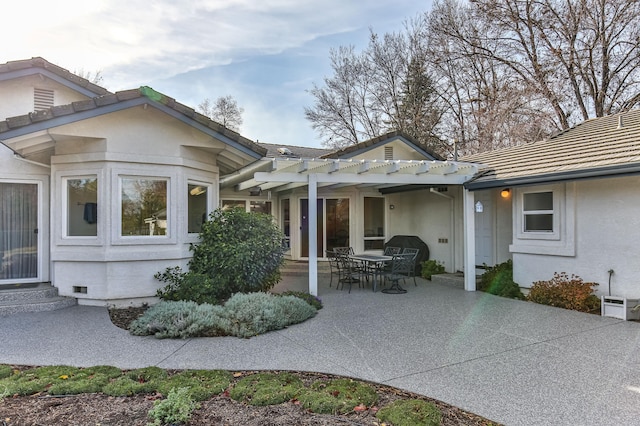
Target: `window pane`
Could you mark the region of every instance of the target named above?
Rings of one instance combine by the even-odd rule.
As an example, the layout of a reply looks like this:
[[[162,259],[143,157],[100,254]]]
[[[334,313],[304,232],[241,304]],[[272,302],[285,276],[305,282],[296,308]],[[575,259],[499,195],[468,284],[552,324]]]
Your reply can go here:
[[[97,236],[97,224],[98,220],[97,211],[97,178],[79,178],[75,179],[67,179],[67,236]]]
[[[198,233],[201,231],[202,225],[207,219],[208,210],[207,193],[207,187],[202,185],[188,184],[188,233]]]
[[[285,240],[283,243],[286,248],[290,249],[290,199],[283,199],[281,205],[282,226],[282,230],[285,236]]]
[[[121,195],[122,203],[122,236],[134,236],[167,235],[167,180],[136,178],[122,178],[122,191]]]
[[[538,193],[527,193],[523,195],[524,209],[525,211],[540,210],[553,210],[553,192],[540,192]]]
[[[372,197],[364,197],[364,237],[384,237],[385,234],[384,229],[384,198]]]
[[[365,240],[364,249],[367,250],[383,250],[384,248],[384,240],[382,239],[379,239],[375,240]]]
[[[530,215],[525,215],[525,231],[530,232],[534,231],[553,232],[553,214],[532,214]]]
[[[349,231],[349,198],[345,198],[341,199],[326,199],[326,227],[327,249],[331,250],[336,247],[346,247],[350,246]]]
[[[246,209],[246,204],[245,200],[222,200],[221,205],[222,209],[225,210],[232,208],[239,207],[243,209]]]
[[[250,201],[250,211],[256,213],[272,214],[271,213],[271,202],[269,201]]]

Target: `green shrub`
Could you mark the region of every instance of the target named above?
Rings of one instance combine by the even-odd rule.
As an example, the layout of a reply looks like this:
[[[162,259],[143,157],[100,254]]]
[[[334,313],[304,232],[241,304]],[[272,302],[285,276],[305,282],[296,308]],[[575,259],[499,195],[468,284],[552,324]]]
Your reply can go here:
[[[180,267],[167,268],[163,273],[157,273],[154,277],[160,281],[168,284],[157,291],[157,296],[166,301],[193,301],[199,303],[219,304],[221,295],[214,285],[214,281],[208,276],[191,271],[187,273],[182,271]]]
[[[421,276],[426,279],[431,280],[432,275],[437,274],[441,274],[445,272],[445,268],[443,264],[436,260],[426,260],[421,263]]]
[[[553,279],[546,281],[540,281],[533,283],[529,293],[527,299],[533,302],[562,308],[584,312],[588,312],[595,311],[600,309],[600,300],[594,293],[594,287],[599,284],[591,282],[585,282],[579,277],[575,275],[568,276],[564,271],[560,273],[554,273]]]
[[[378,400],[378,396],[374,388],[368,384],[356,381],[346,378],[340,378],[327,381],[320,380],[313,383],[310,388],[299,394],[298,399],[303,407],[317,413],[326,414],[343,414],[351,412],[357,406],[372,407]]]
[[[432,403],[426,401],[413,399],[414,400],[398,400],[379,410],[376,414],[377,418],[384,422],[388,422],[396,426],[413,426],[417,425],[434,426],[441,425],[442,415],[439,409]]]
[[[301,380],[296,376],[290,373],[267,373],[261,373],[253,374],[240,379],[230,391],[229,395],[232,399],[256,406],[276,405],[290,400],[296,396],[304,386]]]
[[[504,297],[522,300],[526,299],[521,291],[518,284],[513,281],[513,265],[511,259],[505,262],[491,267],[487,267],[485,272],[481,277],[480,281],[477,290]]]
[[[163,400],[157,400],[153,402],[154,407],[149,411],[148,416],[154,420],[151,424],[152,426],[173,425],[185,424],[190,418],[193,411],[199,408],[199,404],[193,401],[190,396],[188,388],[182,387],[169,391],[167,398]]]
[[[238,207],[226,210],[218,209],[211,214],[209,220],[203,224],[199,237],[199,243],[190,247],[194,255],[189,262],[189,271],[185,273],[178,268],[169,268],[163,273],[158,273],[154,277],[169,284],[157,292],[158,296],[164,300],[190,300],[200,303],[217,303],[228,299],[232,294],[265,291],[271,289],[280,279],[279,269],[284,259],[283,234],[274,222],[272,216],[258,213],[248,213]]]
[[[140,317],[131,323],[130,332],[135,335],[154,335],[159,338],[183,338],[201,336],[221,336],[230,335],[245,338],[284,328],[289,325],[299,323],[314,316],[317,310],[302,299],[294,296],[283,296],[260,292],[245,294],[238,293],[229,299],[224,306],[204,304],[199,305],[194,302],[161,302],[150,308]]]
[[[323,305],[321,300],[317,297],[305,292],[295,291],[287,291],[279,294],[285,296],[294,296],[299,298],[305,301],[312,306],[318,310],[322,309]]]

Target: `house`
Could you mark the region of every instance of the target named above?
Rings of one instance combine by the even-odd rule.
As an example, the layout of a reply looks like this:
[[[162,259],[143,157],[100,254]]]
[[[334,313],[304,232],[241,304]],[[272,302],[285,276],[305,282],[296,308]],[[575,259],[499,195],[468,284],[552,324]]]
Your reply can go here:
[[[636,299],[640,297],[640,263],[636,261],[640,251],[638,243],[640,221],[640,110],[634,109],[615,115],[588,120],[547,140],[520,146],[464,157],[465,161],[484,163],[488,167],[464,185],[484,207],[483,213],[475,212],[476,230],[476,250],[489,266],[513,258],[514,280],[523,287],[530,287],[535,281],[552,279],[554,271],[580,276],[584,281],[600,283],[597,291],[599,295]],[[504,191],[504,198],[498,195]]]
[[[554,271],[580,274],[585,279],[606,283],[612,269],[612,293],[636,297],[634,281],[639,268],[621,253],[633,253],[635,212],[640,203],[635,174],[639,165],[640,118],[637,111],[586,122],[547,141],[451,161],[442,159],[402,133],[392,132],[339,151],[253,142],[149,87],[112,93],[39,57],[0,65],[0,285],[49,282],[64,296],[75,297],[80,304],[121,305],[151,302],[161,284],[153,275],[171,266],[186,266],[203,221],[214,208],[238,207],[271,214],[284,232],[288,259],[309,261],[309,291],[317,295],[317,263],[330,248],[349,245],[359,252],[378,251],[395,235],[416,237],[428,246],[430,258],[442,262],[448,272],[465,271],[465,289],[475,291],[476,265],[495,265],[513,257],[515,279],[523,286],[551,277]]]
[[[270,213],[286,233],[290,259],[323,259],[325,250],[338,245],[353,245],[358,251],[381,250],[385,241],[395,234],[411,234],[431,243],[431,255],[439,258],[453,271],[464,267],[457,247],[462,247],[462,224],[452,212],[461,209],[462,184],[479,170],[475,164],[443,161],[405,136],[394,133],[336,152],[320,149],[257,144],[149,87],[112,93],[39,57],[0,64],[0,285],[50,281],[63,296],[76,297],[81,304],[112,305],[150,302],[161,284],[152,276],[170,266],[186,266],[190,257],[189,244],[196,242],[201,223],[216,207],[242,206],[248,210]],[[316,208],[309,208],[309,199],[316,199]]]

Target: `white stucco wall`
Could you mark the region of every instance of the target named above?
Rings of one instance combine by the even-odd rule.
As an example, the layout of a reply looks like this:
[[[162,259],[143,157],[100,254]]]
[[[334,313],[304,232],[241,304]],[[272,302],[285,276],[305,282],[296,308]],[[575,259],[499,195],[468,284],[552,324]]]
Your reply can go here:
[[[46,77],[42,77],[37,75],[33,75],[12,80],[0,81],[0,120],[15,116],[26,114],[34,110],[34,88],[54,90],[54,105],[65,105],[75,101],[84,100],[88,98]]]
[[[215,160],[215,150],[220,143],[165,115],[154,108],[138,107],[53,129],[52,133],[56,135],[56,151],[52,159],[53,191],[52,219],[53,226],[51,253],[56,287],[61,295],[76,297],[80,304],[103,305],[117,305],[138,304],[153,300],[157,289],[165,285],[155,279],[153,275],[169,267],[178,266],[185,267],[191,255],[189,244],[197,241],[197,235],[188,234],[187,194],[189,181],[208,185],[209,211],[218,206],[219,173]],[[166,179],[168,183],[167,236],[150,236],[122,237],[120,229],[120,180],[122,176]],[[64,231],[66,208],[64,201],[64,179],[76,176],[98,176],[98,220],[96,237],[68,237]]]
[[[603,295],[608,295],[609,269],[614,271],[611,280],[611,295],[632,298],[640,298],[640,246],[638,240],[640,221],[640,177],[635,176],[622,178],[611,178],[579,181],[575,183],[575,255],[549,255],[529,253],[513,253],[514,263],[514,280],[524,287],[530,287],[534,281],[551,279],[554,272],[564,272],[580,276],[584,281],[600,283],[596,293]]]

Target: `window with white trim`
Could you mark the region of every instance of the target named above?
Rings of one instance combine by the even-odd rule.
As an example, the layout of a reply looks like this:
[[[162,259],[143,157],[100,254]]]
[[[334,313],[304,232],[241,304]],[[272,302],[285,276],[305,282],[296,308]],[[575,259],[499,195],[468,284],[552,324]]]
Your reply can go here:
[[[202,225],[208,218],[208,211],[209,213],[208,202],[209,187],[207,184],[193,183],[188,184],[187,204],[188,212],[187,225],[188,233],[201,233]]]
[[[66,189],[66,236],[71,237],[97,237],[98,211],[98,181],[97,176],[93,176],[77,177],[69,177],[63,179],[64,185]]]
[[[549,233],[554,232],[554,203],[552,191],[523,193],[523,207],[522,211],[523,219],[523,231],[527,233],[532,232],[545,232]]]
[[[364,197],[364,213],[363,217],[364,221],[364,250],[380,250],[384,248],[385,234],[385,224],[384,211],[385,199],[381,197]]]
[[[138,177],[120,177],[121,189],[121,236],[125,237],[136,236],[168,236],[168,230],[168,179],[164,178]]]

